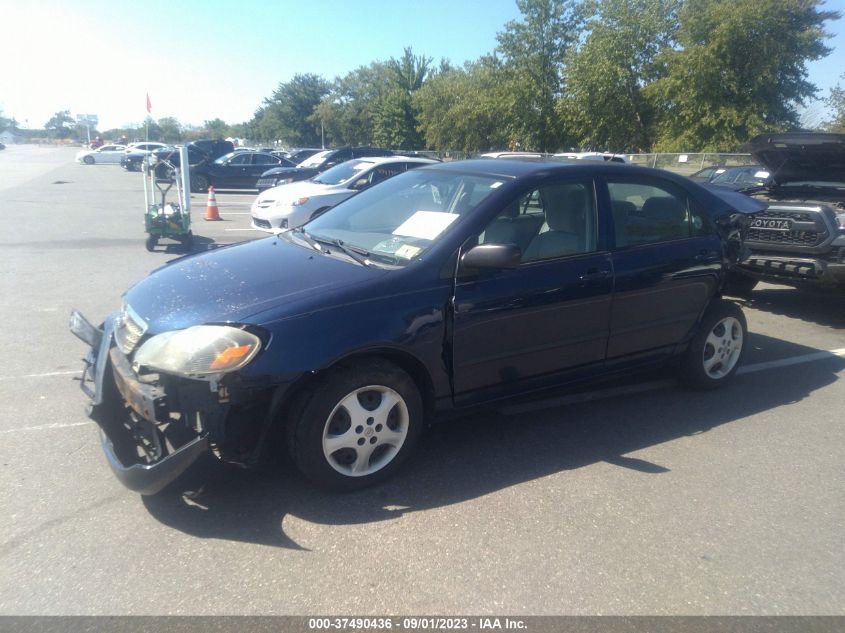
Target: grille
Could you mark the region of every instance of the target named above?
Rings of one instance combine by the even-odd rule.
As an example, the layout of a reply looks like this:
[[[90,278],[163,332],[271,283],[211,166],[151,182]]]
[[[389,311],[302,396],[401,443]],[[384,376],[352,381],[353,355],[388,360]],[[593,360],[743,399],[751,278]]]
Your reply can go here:
[[[820,234],[814,231],[781,231],[749,229],[747,240],[750,241],[764,243],[772,243],[807,246],[817,246],[824,238],[824,234]]]
[[[128,356],[135,348],[148,327],[141,318],[137,315],[126,305],[118,317],[116,323],[114,333],[116,342],[121,351]]]
[[[271,187],[275,186],[275,178],[262,178],[256,181],[256,187]]]
[[[792,230],[788,231],[759,229],[752,227],[748,232],[746,240],[750,242],[813,247],[818,245],[824,241],[828,235],[826,230],[817,231],[812,229],[806,230]],[[806,211],[792,210],[787,211],[772,209],[768,209],[758,215],[767,219],[785,219],[800,223],[811,223],[818,228],[820,217],[815,213]]]
[[[256,227],[268,229],[272,228],[270,222],[266,220],[263,219],[253,218],[253,221]]]
[[[775,211],[770,209],[759,214],[767,218],[780,219],[789,219],[801,222],[811,222],[815,221],[814,214],[805,212],[781,211]]]

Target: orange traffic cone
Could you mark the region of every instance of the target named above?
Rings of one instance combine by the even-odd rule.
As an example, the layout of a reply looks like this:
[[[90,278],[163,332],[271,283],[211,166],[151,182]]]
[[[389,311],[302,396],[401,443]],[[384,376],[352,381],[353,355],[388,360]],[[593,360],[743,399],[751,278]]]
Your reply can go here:
[[[221,219],[219,213],[215,194],[213,186],[209,186],[208,193],[208,198],[206,214],[204,219],[207,221],[220,221]]]

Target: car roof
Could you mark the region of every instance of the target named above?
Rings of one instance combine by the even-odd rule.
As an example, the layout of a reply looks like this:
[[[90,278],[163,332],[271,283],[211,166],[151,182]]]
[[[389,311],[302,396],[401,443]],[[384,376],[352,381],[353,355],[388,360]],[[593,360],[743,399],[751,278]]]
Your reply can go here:
[[[438,161],[431,159],[419,157],[410,157],[402,155],[392,155],[390,156],[369,156],[352,159],[353,161],[372,163],[374,165],[379,165],[384,163],[397,162],[411,162],[425,164],[436,164]]]
[[[451,171],[460,171],[500,177],[518,178],[530,175],[543,175],[547,173],[563,173],[582,174],[607,173],[625,175],[641,174],[642,175],[657,174],[674,179],[675,175],[670,172],[608,161],[590,161],[543,158],[539,159],[524,158],[520,159],[498,159],[481,158],[445,163],[438,163],[425,169],[439,169]]]

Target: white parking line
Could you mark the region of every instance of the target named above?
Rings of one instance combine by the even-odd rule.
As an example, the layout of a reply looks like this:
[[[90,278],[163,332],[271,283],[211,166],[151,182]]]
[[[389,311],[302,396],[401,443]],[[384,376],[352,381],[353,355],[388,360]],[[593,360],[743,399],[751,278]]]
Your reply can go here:
[[[500,412],[505,415],[511,415],[590,401],[635,394],[666,388],[676,384],[676,381],[667,379],[619,387],[614,387],[522,404],[503,407]],[[776,368],[841,357],[845,357],[845,347],[832,350],[822,351],[809,354],[742,366],[737,370],[737,374],[747,374]]]
[[[498,410],[505,415],[512,415],[555,407],[642,393],[666,388],[677,384],[676,380],[666,379],[619,387],[614,387],[522,404],[504,407]],[[743,366],[737,370],[737,374],[746,374],[794,365],[835,358],[845,358],[845,347],[824,351]],[[0,434],[27,431],[40,431],[85,426],[94,423],[89,421],[69,423],[58,423],[12,429],[0,429]],[[24,375],[15,377],[4,377],[0,376],[0,380],[47,377],[82,373],[79,371],[66,371]]]
[[[799,364],[836,357],[845,357],[845,347],[831,350],[818,352],[810,354],[754,364],[740,367],[737,371],[737,374],[744,374],[776,368]]]
[[[61,429],[73,427],[86,426],[93,424],[93,421],[81,421],[83,422],[65,423],[57,423],[12,429],[6,429],[0,430],[0,434],[5,434],[26,431],[39,431],[46,430]]]

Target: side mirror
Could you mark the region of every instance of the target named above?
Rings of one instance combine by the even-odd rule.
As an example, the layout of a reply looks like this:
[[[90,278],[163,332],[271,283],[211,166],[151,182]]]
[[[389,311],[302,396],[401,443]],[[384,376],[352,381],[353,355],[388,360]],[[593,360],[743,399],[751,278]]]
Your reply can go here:
[[[489,269],[515,269],[519,267],[522,254],[521,250],[516,244],[510,243],[502,244],[490,243],[476,246],[472,248],[461,257],[462,268]]]
[[[368,186],[369,182],[367,178],[360,178],[352,185],[351,189],[358,191]]]

